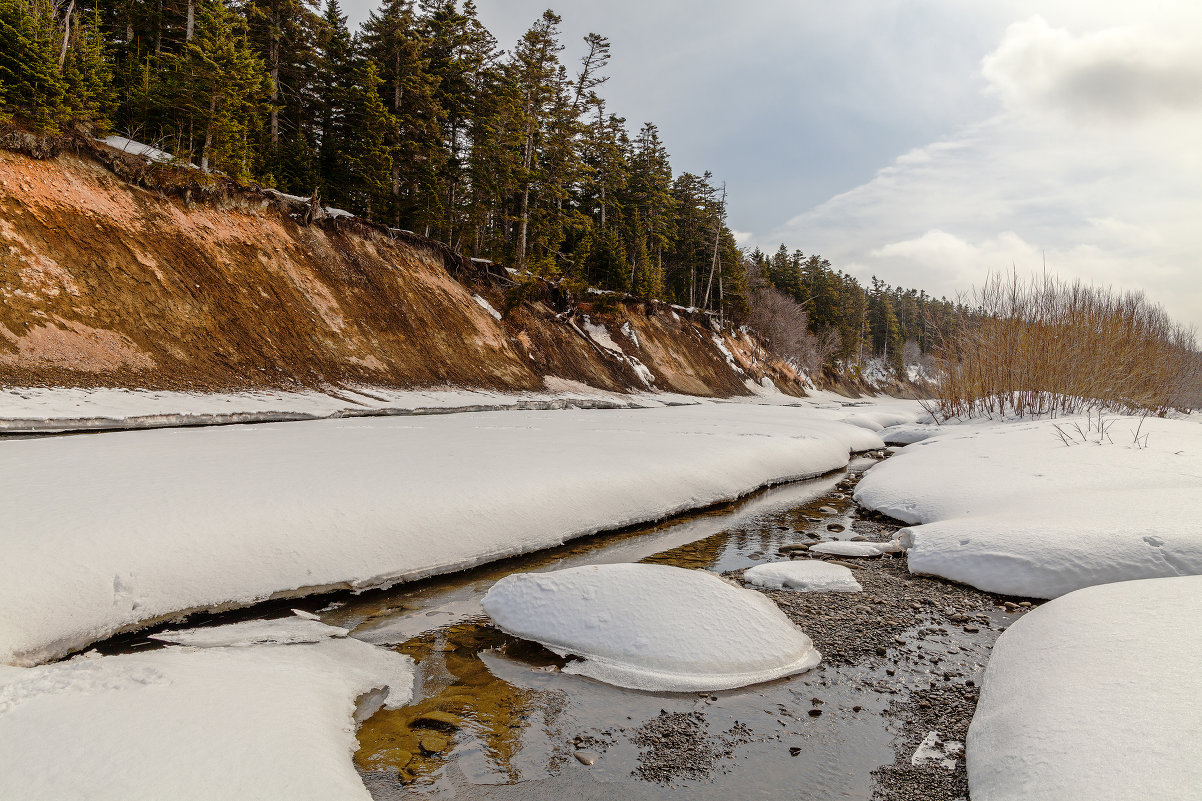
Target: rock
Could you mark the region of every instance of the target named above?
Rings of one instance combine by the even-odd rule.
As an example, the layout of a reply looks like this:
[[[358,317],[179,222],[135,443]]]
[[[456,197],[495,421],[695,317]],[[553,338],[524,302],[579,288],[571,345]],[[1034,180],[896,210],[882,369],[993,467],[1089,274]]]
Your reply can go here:
[[[979,628],[974,626],[964,626],[962,630],[966,633],[974,634],[979,632]]]
[[[882,646],[877,646],[875,650],[877,656],[882,657],[886,656],[887,652],[886,648]]]
[[[857,535],[850,538],[849,537],[849,541],[856,542],[866,542],[869,540],[865,536],[861,535]]]
[[[434,710],[423,714],[412,721],[411,728],[423,728],[449,732],[457,730],[462,726],[463,720],[458,715],[440,710]]]
[[[789,752],[791,756],[795,757],[799,755],[802,751],[801,747],[794,746],[789,748]]]
[[[823,514],[833,515],[839,513],[835,509],[829,506],[821,506],[818,511]]]
[[[419,741],[419,746],[423,754],[428,756],[441,754],[448,750],[451,740],[447,733],[432,730],[422,735]]]
[[[1014,611],[1018,609],[1018,604],[1008,601],[1003,603],[1003,607],[1008,611]]]
[[[597,761],[598,755],[594,752],[586,750],[578,750],[574,752],[575,758],[582,764],[586,766],[591,766]]]
[[[783,554],[794,552],[799,552],[808,550],[809,546],[807,544],[799,543],[788,543],[779,547],[778,551]]]
[[[841,532],[845,530],[845,526],[841,524],[835,523],[831,523],[826,526],[827,530],[832,532],[837,533]]]
[[[823,714],[822,710],[817,708],[813,708],[808,711],[809,717],[815,718],[819,717]]]

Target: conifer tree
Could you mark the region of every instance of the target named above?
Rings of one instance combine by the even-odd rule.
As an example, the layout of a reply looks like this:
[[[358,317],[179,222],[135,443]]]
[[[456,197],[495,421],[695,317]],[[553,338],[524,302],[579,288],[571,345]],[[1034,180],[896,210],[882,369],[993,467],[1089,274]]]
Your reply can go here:
[[[58,48],[61,37],[50,0],[0,0],[0,77],[7,113],[43,130],[56,131],[61,120],[66,87],[58,69]]]

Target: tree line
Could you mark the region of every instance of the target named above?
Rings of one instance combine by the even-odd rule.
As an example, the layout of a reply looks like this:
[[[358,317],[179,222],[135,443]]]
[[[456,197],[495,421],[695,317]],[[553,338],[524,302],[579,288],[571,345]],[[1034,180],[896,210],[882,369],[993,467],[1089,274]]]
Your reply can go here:
[[[597,33],[587,35],[580,61],[565,64],[559,16],[549,9],[506,51],[481,22],[471,0],[384,0],[358,31],[352,32],[336,0],[49,0],[0,0],[0,115],[43,131],[115,132],[173,153],[177,161],[306,197],[317,191],[323,202],[382,224],[439,239],[458,251],[512,265],[520,272],[712,310],[736,323],[755,318],[756,305],[776,305],[780,330],[768,333],[813,367],[851,364],[877,354],[900,370],[908,341],[925,350],[956,315],[952,304],[875,282],[867,289],[820,257],[782,249],[773,256],[742,251],[725,223],[726,193],[711,174],[675,173],[657,127],[649,121],[634,131],[601,95],[610,59],[610,42]]]

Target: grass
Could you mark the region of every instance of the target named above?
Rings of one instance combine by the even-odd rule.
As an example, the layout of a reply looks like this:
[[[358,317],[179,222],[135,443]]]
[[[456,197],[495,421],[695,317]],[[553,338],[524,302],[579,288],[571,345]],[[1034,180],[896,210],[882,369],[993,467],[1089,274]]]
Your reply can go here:
[[[1122,292],[1045,275],[1024,280],[1015,273],[992,275],[964,301],[970,312],[939,353],[940,374],[935,398],[926,405],[936,418],[1053,416],[1095,411],[1131,414],[1163,414],[1172,409],[1185,409],[1198,403],[1200,356],[1194,331],[1174,321],[1164,309],[1138,292]]]

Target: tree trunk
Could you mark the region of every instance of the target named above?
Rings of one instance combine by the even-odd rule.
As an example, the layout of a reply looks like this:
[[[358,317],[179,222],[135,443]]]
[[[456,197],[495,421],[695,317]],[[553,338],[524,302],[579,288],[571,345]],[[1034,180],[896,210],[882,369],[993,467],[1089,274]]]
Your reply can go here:
[[[71,16],[73,12],[75,0],[70,0],[67,10],[64,16],[64,29],[63,38],[58,67],[58,71],[60,76],[65,66],[65,60],[69,44],[71,29]]]
[[[273,149],[278,146],[279,134],[278,102],[279,96],[279,35],[277,26],[273,24],[269,54],[271,65],[271,78],[272,84],[270,100],[271,104],[270,115],[270,139]]]
[[[203,147],[200,167],[201,171],[207,173],[209,170],[209,159],[213,136],[212,135],[216,112],[217,98],[216,92],[211,96],[210,107],[210,114],[206,129],[205,141]]]
[[[186,41],[189,42],[193,39],[195,18],[195,0],[188,0],[186,23]]]

